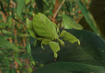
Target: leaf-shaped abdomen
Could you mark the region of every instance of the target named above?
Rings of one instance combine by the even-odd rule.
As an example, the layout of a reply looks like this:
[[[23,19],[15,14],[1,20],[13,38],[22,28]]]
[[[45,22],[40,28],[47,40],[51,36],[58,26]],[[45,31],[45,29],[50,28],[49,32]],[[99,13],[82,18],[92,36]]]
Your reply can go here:
[[[53,40],[58,38],[59,37],[56,31],[56,27],[55,27],[53,22],[52,22],[44,15],[40,13],[36,14],[38,15],[33,15],[33,27],[35,31],[38,35],[46,38],[51,39]]]

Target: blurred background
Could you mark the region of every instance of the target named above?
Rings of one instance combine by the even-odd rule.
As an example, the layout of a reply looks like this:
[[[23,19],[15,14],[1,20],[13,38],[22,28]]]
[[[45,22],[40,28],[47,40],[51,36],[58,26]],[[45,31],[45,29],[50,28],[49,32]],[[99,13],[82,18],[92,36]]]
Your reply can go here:
[[[91,31],[97,34],[105,41],[105,0],[66,0],[0,0],[0,38],[6,40],[8,40],[3,43],[7,43],[7,44],[1,44],[0,46],[0,73],[5,73],[5,69],[8,71],[6,71],[7,73],[10,71],[13,73],[26,72],[31,73],[34,66],[32,66],[36,64],[35,63],[33,59],[31,55],[30,38],[30,37],[26,24],[26,18],[28,18],[31,20],[33,19],[32,15],[33,13],[36,14],[39,12],[43,13],[44,14],[61,29],[71,29],[82,30],[86,30]],[[20,51],[22,52],[16,52],[16,48],[15,51],[14,51],[13,45],[14,42],[15,46],[16,47],[17,47],[22,50]],[[42,64],[36,63],[37,64],[36,68],[40,66],[40,67],[44,65]],[[5,49],[7,48],[13,48],[11,49]],[[2,43],[4,42],[2,41],[1,43]],[[11,42],[12,44],[10,44]],[[8,45],[9,44],[11,45]]]

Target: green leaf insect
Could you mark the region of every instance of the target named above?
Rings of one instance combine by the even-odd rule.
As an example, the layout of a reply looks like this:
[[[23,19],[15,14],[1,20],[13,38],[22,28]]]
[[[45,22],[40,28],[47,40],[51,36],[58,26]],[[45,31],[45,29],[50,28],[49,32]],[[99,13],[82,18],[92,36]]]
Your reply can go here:
[[[68,41],[72,43],[77,42],[78,42],[79,45],[80,43],[80,41],[74,36],[68,32],[67,32],[64,30],[63,29],[61,33],[59,32],[59,28],[57,27],[55,23],[51,22],[44,14],[40,13],[36,14],[38,15],[33,14],[33,20],[29,20],[27,17],[26,22],[26,23],[31,36],[35,38],[36,40],[34,43],[35,46],[36,44],[37,39],[39,41],[41,41],[41,49],[42,47],[44,51],[45,50],[43,46],[44,45],[49,45],[52,50],[54,53],[54,57],[57,58],[58,56],[57,52],[60,51],[60,46],[58,45],[64,46],[65,46],[65,45],[64,41]],[[60,39],[61,36],[63,39]]]

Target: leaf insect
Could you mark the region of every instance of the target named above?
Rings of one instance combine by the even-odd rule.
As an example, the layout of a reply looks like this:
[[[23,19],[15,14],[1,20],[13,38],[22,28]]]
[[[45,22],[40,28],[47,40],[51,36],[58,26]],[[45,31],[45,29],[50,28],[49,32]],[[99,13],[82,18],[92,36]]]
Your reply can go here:
[[[57,52],[60,51],[60,44],[61,46],[65,46],[65,45],[64,41],[68,41],[72,43],[77,42],[78,42],[79,46],[80,44],[79,38],[78,40],[75,36],[68,32],[64,30],[60,31],[62,32],[60,33],[59,29],[56,25],[56,24],[50,21],[44,14],[40,13],[36,14],[38,15],[33,14],[33,20],[29,20],[27,17],[26,22],[30,35],[36,39],[36,41],[34,43],[35,46],[36,44],[37,39],[39,41],[41,41],[41,49],[42,47],[44,51],[45,50],[43,46],[44,45],[49,45],[52,50],[54,54],[54,57],[57,58],[58,56]],[[62,37],[62,39],[59,38]]]

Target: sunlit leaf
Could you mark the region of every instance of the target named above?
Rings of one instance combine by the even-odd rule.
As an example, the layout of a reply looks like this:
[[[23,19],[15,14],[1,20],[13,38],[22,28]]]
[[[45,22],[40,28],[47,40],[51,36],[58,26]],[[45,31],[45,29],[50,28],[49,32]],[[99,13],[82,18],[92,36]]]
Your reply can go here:
[[[29,73],[33,73],[31,72],[33,71],[31,67],[29,67],[28,70]]]
[[[52,40],[48,39],[43,39],[41,43],[45,45],[50,44],[48,43]]]
[[[33,26],[34,30],[36,33],[37,34],[40,36],[45,37],[48,39],[52,39],[53,40],[57,38],[58,38],[58,33],[57,35],[56,26],[55,28],[54,23],[49,20],[44,14],[38,13],[37,15],[33,15]]]
[[[36,46],[36,44],[37,40],[34,41],[34,46]]]
[[[60,34],[60,37],[63,37],[66,32],[65,30],[62,30]]]
[[[64,41],[68,41],[72,43],[79,41],[78,40],[75,36],[68,32],[65,32],[63,39]]]
[[[58,56],[58,55],[55,51],[54,53],[54,57],[57,58]]]
[[[32,21],[27,18],[26,21],[27,26],[31,36],[35,38],[37,37],[34,30],[32,25]]]
[[[63,20],[63,23],[65,27],[66,25],[65,29],[71,29],[72,28],[80,30],[84,28],[80,25],[80,24],[75,22],[71,17],[63,14],[62,16]]]
[[[60,48],[59,44],[53,41],[50,41],[49,44],[51,48],[54,53],[54,57],[57,58],[57,53],[60,49]]]
[[[57,33],[59,33],[59,29],[57,25],[54,23],[55,27],[56,27]]]
[[[26,0],[25,2],[26,6],[31,0]]]
[[[59,39],[57,41],[59,42],[61,46],[64,46],[65,44],[63,40]]]
[[[78,43],[80,46],[80,40],[78,38]]]
[[[48,39],[43,39],[41,43],[41,47],[43,48],[44,51],[43,43],[45,45],[50,44],[48,43],[52,40]]]
[[[33,61],[32,60],[32,64],[35,65],[35,62]]]

